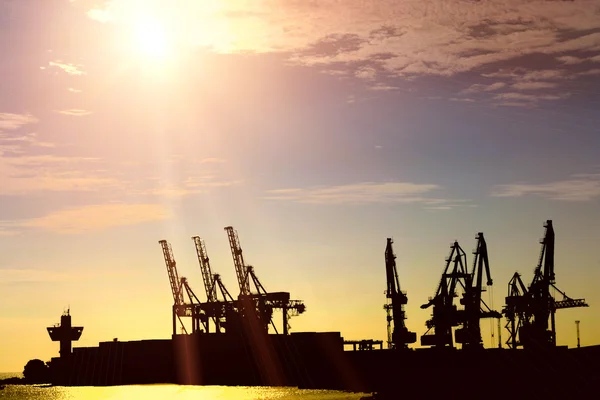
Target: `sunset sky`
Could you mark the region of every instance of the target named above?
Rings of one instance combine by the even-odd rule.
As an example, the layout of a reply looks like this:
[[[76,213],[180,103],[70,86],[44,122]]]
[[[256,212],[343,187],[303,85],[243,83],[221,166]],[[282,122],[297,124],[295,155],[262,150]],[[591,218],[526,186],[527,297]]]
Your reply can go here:
[[[233,294],[238,291],[224,226],[237,228],[245,258],[269,291],[288,291],[307,305],[306,313],[291,320],[292,331],[339,331],[347,339],[386,339],[384,251],[387,237],[393,237],[402,289],[408,291],[407,326],[421,337],[431,310],[419,309],[434,293],[452,242],[457,239],[471,260],[477,231],[487,238],[494,287],[483,298],[500,311],[511,275],[518,270],[529,284],[539,255],[544,220],[553,219],[556,235],[556,277],[558,287],[574,298],[585,298],[591,307],[558,311],[557,343],[575,346],[575,320],[580,320],[582,345],[600,344],[600,75],[600,2],[596,0],[552,1],[507,0],[475,1],[459,0],[219,0],[0,0],[0,371],[20,371],[29,359],[58,356],[58,343],[52,343],[46,331],[70,305],[74,324],[86,327],[77,346],[95,346],[100,341],[170,338],[172,294],[158,240],[170,241],[181,273],[203,300],[204,291],[191,235],[204,238],[212,266]],[[484,321],[484,343],[490,346],[489,321]]]

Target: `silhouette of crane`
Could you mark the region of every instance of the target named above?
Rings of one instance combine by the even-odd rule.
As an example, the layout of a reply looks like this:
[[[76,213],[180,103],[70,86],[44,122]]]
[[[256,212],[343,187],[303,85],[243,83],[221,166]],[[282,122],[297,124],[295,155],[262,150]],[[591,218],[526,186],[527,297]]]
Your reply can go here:
[[[542,245],[538,263],[534,271],[534,276],[531,284],[526,288],[519,274],[515,273],[508,286],[508,294],[503,312],[507,319],[506,327],[509,332],[509,338],[507,344],[512,348],[522,347],[535,349],[556,347],[555,312],[559,309],[589,306],[584,299],[572,299],[555,286],[554,258],[555,240],[555,234],[551,220],[547,220],[545,226],[545,233],[543,238],[540,242]],[[551,287],[563,296],[563,300],[556,300],[549,291]]]
[[[237,314],[237,303],[230,294],[224,285],[219,274],[213,274],[204,241],[198,236],[193,236],[192,238],[195,244],[198,259],[203,279],[207,300],[202,304],[202,308],[214,323],[216,333],[220,333],[228,327],[232,327]],[[218,299],[220,293],[223,300]]]
[[[385,252],[385,258],[387,285],[386,296],[388,302],[384,305],[387,315],[387,338],[388,348],[393,349],[407,349],[409,344],[416,342],[416,333],[408,331],[404,322],[406,318],[404,308],[408,301],[406,293],[401,291],[399,283],[395,260],[396,256],[393,251],[393,239],[388,237]]]
[[[476,250],[472,253],[475,255],[471,274],[465,280],[465,285],[463,296],[460,302],[464,307],[464,311],[462,317],[463,326],[455,331],[456,342],[462,344],[464,348],[483,348],[480,325],[481,319],[488,318],[494,318],[501,319],[502,315],[488,306],[482,298],[482,293],[486,290],[483,286],[483,277],[484,271],[486,276],[486,286],[492,286],[493,282],[490,271],[487,246],[483,233],[479,232],[476,237],[477,241]]]
[[[427,331],[421,337],[421,345],[438,347],[453,346],[452,327],[460,325],[461,320],[457,308],[453,303],[454,299],[457,295],[456,290],[460,282],[464,289],[467,285],[467,281],[470,277],[466,267],[466,255],[456,240],[451,247],[450,255],[446,259],[446,265],[434,297],[429,299],[428,303],[422,305],[421,308],[425,309],[433,306],[432,318],[426,322]],[[429,335],[430,329],[434,329],[434,333]]]
[[[272,317],[274,309],[281,309],[283,316],[283,334],[288,335],[290,327],[289,322],[290,317],[299,315],[305,312],[306,308],[303,302],[299,300],[290,300],[290,292],[267,292],[257,276],[253,267],[245,264],[239,238],[237,232],[230,226],[224,228],[227,233],[234,264],[240,292],[238,299],[238,310],[246,320],[260,324],[266,332],[271,325],[277,334],[278,332]],[[253,284],[255,291],[251,291],[251,283]]]
[[[172,310],[173,330],[173,335],[177,335],[177,320],[179,320],[182,331],[186,334],[188,333],[182,318],[186,317],[191,318],[192,324],[192,333],[198,332],[202,332],[202,327],[208,331],[208,320],[206,314],[201,307],[202,304],[189,285],[185,277],[179,278],[175,260],[171,246],[166,240],[160,240],[159,243],[162,248],[174,302]]]

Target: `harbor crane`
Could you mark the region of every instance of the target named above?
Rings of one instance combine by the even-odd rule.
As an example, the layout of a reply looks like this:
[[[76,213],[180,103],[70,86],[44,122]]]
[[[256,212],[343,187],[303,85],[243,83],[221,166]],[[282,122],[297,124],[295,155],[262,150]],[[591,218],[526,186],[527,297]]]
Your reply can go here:
[[[206,313],[202,309],[202,304],[189,285],[185,277],[180,278],[171,246],[165,239],[158,242],[161,246],[167,270],[174,301],[172,309],[173,331],[173,335],[177,335],[177,321],[178,319],[182,330],[184,334],[188,333],[182,318],[186,317],[191,318],[192,324],[192,333],[203,332],[202,328],[208,331],[208,321]]]
[[[483,285],[484,273],[487,286],[492,286],[493,282],[491,277],[487,245],[483,233],[479,232],[476,237],[477,243],[474,253],[474,259],[472,271],[468,273],[466,254],[456,240],[452,246],[450,255],[446,260],[446,264],[441,280],[434,297],[420,307],[427,308],[433,305],[433,314],[431,319],[426,322],[428,330],[421,338],[421,345],[428,346],[443,347],[448,346],[453,347],[452,328],[459,327],[455,332],[455,342],[461,344],[464,349],[483,349],[480,324],[481,319],[488,318],[502,319],[502,315],[488,306],[482,298],[482,293],[486,290]],[[458,296],[457,289],[462,289],[460,304],[465,307],[459,310],[454,303],[454,298]],[[435,334],[427,334],[433,328]]]
[[[556,287],[554,267],[555,235],[552,220],[547,220],[545,226],[545,234],[540,243],[542,245],[538,263],[534,271],[534,277],[528,289],[524,284],[519,273],[514,274],[508,285],[508,294],[503,312],[507,319],[506,327],[509,332],[509,337],[506,343],[511,348],[515,349],[521,346],[527,349],[538,349],[556,347],[555,312],[559,309],[581,307],[589,307],[584,299],[572,299]],[[551,287],[563,296],[562,300],[556,300],[550,292]]]
[[[396,266],[396,256],[393,251],[393,239],[388,237],[385,252],[385,258],[387,285],[386,296],[388,302],[384,305],[387,315],[387,338],[388,348],[393,349],[407,349],[409,344],[416,342],[416,333],[408,331],[405,325],[405,321],[406,317],[404,307],[407,303],[408,299],[406,293],[400,290],[400,288]]]
[[[213,274],[211,267],[204,240],[197,236],[192,237],[194,242],[201,271],[207,299],[207,301],[202,304],[202,308],[213,322],[215,327],[215,333],[221,333],[228,326],[232,326],[232,319],[235,318],[237,304],[224,285],[219,274]],[[218,299],[220,293],[223,300]]]
[[[421,345],[438,347],[453,346],[452,328],[459,325],[461,321],[456,305],[453,304],[454,299],[457,295],[456,290],[459,283],[465,288],[470,276],[466,267],[466,255],[456,240],[451,247],[450,255],[446,259],[446,265],[434,297],[429,299],[428,303],[422,305],[421,308],[425,309],[433,306],[432,318],[426,322],[427,330],[421,337]],[[429,335],[430,329],[434,329],[434,333]]]
[[[482,299],[482,293],[486,290],[483,286],[483,275],[485,271],[486,285],[489,287],[493,285],[493,281],[491,277],[488,256],[487,245],[482,232],[479,232],[476,237],[477,241],[476,249],[473,253],[474,257],[473,267],[472,271],[465,280],[466,285],[464,289],[463,297],[459,302],[464,306],[463,319],[463,326],[455,331],[456,342],[462,344],[464,348],[483,348],[480,325],[481,319],[488,318],[495,318],[499,320],[503,317],[499,312],[491,309]]]
[[[302,301],[298,300],[290,300],[290,292],[267,292],[257,276],[252,266],[246,265],[243,256],[242,250],[237,232],[230,226],[224,228],[227,233],[234,264],[240,292],[238,298],[238,311],[242,312],[242,315],[246,320],[258,322],[267,333],[269,326],[272,326],[275,332],[278,333],[277,329],[272,317],[274,309],[281,309],[283,316],[283,334],[288,335],[290,327],[289,322],[290,317],[302,314],[306,308]],[[253,284],[255,291],[251,291],[251,283]]]

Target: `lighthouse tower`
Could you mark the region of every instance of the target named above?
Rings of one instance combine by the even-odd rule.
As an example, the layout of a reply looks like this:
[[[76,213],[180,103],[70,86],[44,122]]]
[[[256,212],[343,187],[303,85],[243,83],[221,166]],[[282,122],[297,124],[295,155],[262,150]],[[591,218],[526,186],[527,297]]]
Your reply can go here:
[[[68,309],[61,317],[61,323],[52,327],[47,327],[47,329],[52,341],[60,341],[60,359],[67,359],[71,354],[71,341],[78,341],[81,336],[84,327],[72,327],[71,317]]]

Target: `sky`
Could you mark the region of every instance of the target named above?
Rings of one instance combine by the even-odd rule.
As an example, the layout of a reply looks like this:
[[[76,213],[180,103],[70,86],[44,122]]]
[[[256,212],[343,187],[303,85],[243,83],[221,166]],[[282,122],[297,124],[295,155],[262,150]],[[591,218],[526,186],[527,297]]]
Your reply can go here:
[[[544,221],[552,219],[556,233],[556,285],[572,298],[585,298],[590,307],[557,312],[557,344],[575,346],[575,320],[580,320],[582,346],[599,344],[600,229],[600,1],[460,0],[431,1],[287,0],[108,0],[0,0],[0,227],[0,371],[20,371],[29,359],[57,357],[59,344],[51,342],[45,328],[58,322],[62,312],[70,307],[74,325],[85,326],[78,346],[95,346],[101,341],[170,338],[172,294],[158,240],[170,241],[180,271],[201,299],[206,298],[191,236],[203,237],[213,267],[232,293],[238,290],[224,226],[237,229],[245,258],[268,291],[289,291],[294,299],[304,300],[308,311],[291,320],[292,331],[337,331],[346,339],[386,339],[384,251],[387,237],[393,237],[401,288],[408,292],[407,327],[421,337],[431,310],[419,309],[435,291],[453,240],[458,240],[471,261],[478,231],[486,236],[494,285],[482,296],[494,309],[501,310],[510,277],[518,270],[529,284],[538,260]],[[482,323],[485,346],[497,344],[498,335],[487,320]]]

